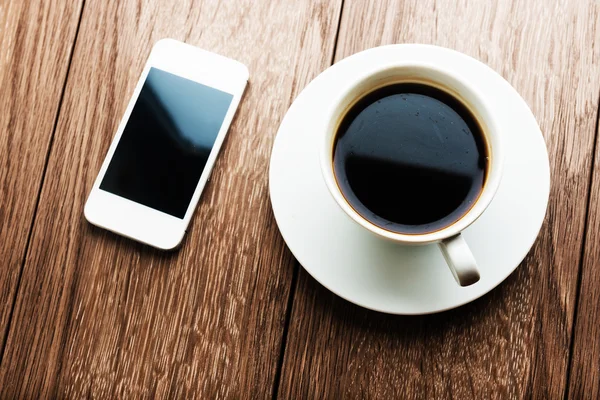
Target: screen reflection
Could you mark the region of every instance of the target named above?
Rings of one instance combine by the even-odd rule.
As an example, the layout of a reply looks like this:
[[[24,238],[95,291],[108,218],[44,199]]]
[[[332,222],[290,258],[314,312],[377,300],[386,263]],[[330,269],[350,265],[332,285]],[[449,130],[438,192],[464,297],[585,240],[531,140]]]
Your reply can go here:
[[[179,218],[184,218],[187,209],[232,99],[232,95],[155,68],[151,68],[104,177],[100,185],[101,189]]]

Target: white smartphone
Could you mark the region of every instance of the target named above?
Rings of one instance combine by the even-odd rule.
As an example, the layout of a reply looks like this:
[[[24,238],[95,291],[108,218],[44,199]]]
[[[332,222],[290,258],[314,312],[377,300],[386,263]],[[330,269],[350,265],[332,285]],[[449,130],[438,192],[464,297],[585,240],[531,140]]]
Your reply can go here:
[[[173,249],[180,244],[207,181],[248,80],[248,69],[241,63],[171,39],[162,39],[154,46],[88,198],[84,210],[85,218],[92,224],[160,249]]]

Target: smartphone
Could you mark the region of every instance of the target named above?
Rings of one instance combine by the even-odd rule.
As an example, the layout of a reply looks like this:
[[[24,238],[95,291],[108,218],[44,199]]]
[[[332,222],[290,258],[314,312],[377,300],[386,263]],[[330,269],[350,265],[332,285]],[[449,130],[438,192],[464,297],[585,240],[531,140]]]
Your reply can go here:
[[[87,200],[84,210],[85,218],[92,224],[154,247],[167,250],[177,247],[183,238],[241,98],[249,76],[248,69],[237,61],[170,39],[162,39],[153,48]]]

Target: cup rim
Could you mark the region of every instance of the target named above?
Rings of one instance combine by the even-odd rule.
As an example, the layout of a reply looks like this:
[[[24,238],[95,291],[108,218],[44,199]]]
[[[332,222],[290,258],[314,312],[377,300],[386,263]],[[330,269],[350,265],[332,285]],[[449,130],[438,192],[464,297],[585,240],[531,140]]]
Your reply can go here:
[[[424,244],[438,242],[450,237],[457,235],[477,220],[489,205],[497,191],[501,180],[503,165],[503,156],[498,125],[484,97],[470,84],[466,78],[446,69],[430,63],[415,60],[390,63],[371,69],[355,80],[338,96],[326,114],[326,128],[320,151],[320,158],[322,174],[329,191],[336,202],[349,217],[365,229],[379,236],[396,241],[409,244]],[[345,198],[337,182],[333,168],[333,148],[335,136],[339,122],[356,101],[376,89],[393,83],[393,79],[388,83],[376,85],[364,92],[353,95],[360,87],[382,75],[403,68],[414,68],[444,77],[461,88],[455,92],[432,78],[432,81],[437,83],[452,96],[456,97],[471,110],[478,122],[483,125],[483,131],[490,159],[486,179],[481,192],[469,210],[453,223],[438,230],[430,232],[414,234],[394,232],[380,227],[367,220],[356,211]],[[465,100],[465,93],[474,100],[470,101]],[[419,81],[414,78],[405,81]]]

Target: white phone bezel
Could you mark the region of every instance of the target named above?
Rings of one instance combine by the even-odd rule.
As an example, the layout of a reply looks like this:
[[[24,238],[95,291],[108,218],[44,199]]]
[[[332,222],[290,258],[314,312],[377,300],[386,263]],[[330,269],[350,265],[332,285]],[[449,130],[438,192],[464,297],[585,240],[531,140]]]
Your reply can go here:
[[[153,48],[108,151],[89,196],[84,209],[85,218],[92,224],[155,247],[166,250],[176,248],[182,240],[204,187],[208,180],[220,149],[235,113],[246,85],[249,75],[247,67],[236,61],[172,39],[163,39],[156,43]],[[231,94],[232,100],[191,200],[183,219],[178,218],[103,190],[99,187],[146,79],[151,67],[159,69]]]

